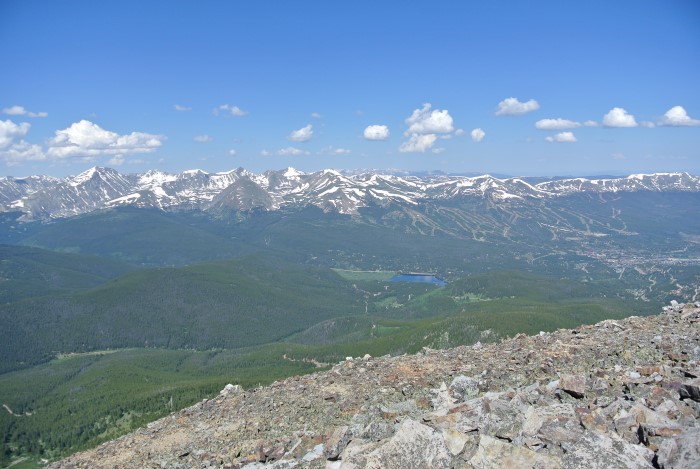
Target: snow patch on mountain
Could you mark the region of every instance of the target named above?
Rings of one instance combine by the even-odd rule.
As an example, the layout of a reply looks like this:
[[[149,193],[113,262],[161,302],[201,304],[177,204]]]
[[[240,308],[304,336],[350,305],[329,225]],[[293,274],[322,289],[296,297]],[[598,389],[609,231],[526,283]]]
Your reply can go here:
[[[198,169],[171,174],[155,170],[140,174],[123,175],[110,168],[93,167],[77,176],[60,179],[35,176],[28,178],[0,178],[0,209],[7,211],[23,211],[25,221],[66,217],[115,206],[130,205],[168,210],[181,209],[214,210],[218,212],[255,209],[274,210],[315,205],[323,210],[353,215],[364,207],[394,203],[414,206],[424,202],[474,197],[488,198],[494,203],[518,203],[523,200],[559,197],[584,192],[594,193],[640,191],[685,191],[700,192],[700,178],[686,173],[634,174],[624,178],[598,179],[575,178],[554,180],[531,184],[518,177],[501,179],[488,175],[472,177],[428,174],[424,176],[387,174],[379,172],[344,173],[329,169],[311,173],[304,173],[293,168],[256,174],[242,168],[211,174]]]

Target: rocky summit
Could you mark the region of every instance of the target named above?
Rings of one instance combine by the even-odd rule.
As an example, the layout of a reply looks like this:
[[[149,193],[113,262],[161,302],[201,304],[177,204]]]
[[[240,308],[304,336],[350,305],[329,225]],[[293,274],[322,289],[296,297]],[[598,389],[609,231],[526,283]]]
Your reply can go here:
[[[138,431],[51,465],[55,468],[141,467],[298,468],[700,468],[700,303],[680,304],[674,303],[657,316],[613,320],[529,337],[521,335],[497,343],[442,350],[425,349],[415,356],[348,358],[327,371],[289,378],[266,387],[246,390],[230,384],[217,396],[152,423]]]

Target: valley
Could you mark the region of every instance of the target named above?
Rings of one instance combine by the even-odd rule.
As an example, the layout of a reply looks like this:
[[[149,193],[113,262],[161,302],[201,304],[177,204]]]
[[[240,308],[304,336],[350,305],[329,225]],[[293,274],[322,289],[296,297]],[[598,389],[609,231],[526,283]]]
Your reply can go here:
[[[78,177],[17,185],[0,218],[0,382],[0,402],[13,411],[0,413],[4,436],[1,462],[51,460],[107,440],[217,393],[229,382],[249,389],[290,376],[313,372],[349,357],[397,355],[478,343],[497,342],[520,333],[533,334],[630,316],[656,314],[669,300],[697,301],[700,290],[700,179],[686,174],[648,175],[597,181],[560,179],[532,184],[517,178],[431,176],[427,177],[372,174],[349,176],[333,171],[306,174],[290,170],[255,175],[242,170],[212,175],[197,171],[174,175],[125,175],[98,167]],[[395,274],[427,272],[445,283],[394,282]]]

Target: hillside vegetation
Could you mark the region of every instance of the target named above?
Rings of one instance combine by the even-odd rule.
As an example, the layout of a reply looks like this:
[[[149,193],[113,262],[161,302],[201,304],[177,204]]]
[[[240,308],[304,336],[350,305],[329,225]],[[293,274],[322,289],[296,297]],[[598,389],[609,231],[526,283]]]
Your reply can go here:
[[[356,215],[325,213],[316,206],[294,211],[216,211],[215,217],[196,211],[166,212],[125,207],[45,223],[21,224],[11,212],[0,215],[0,240],[17,244],[0,246],[0,401],[0,423],[4,436],[0,462],[2,466],[23,457],[52,459],[114,437],[147,422],[212,395],[228,383],[250,387],[322,368],[351,356],[415,353],[423,349],[493,342],[521,333],[533,334],[613,318],[654,313],[670,299],[700,299],[700,268],[697,264],[699,223],[691,214],[698,194],[660,194],[581,196],[541,203],[495,205],[490,199],[457,198],[447,203],[406,206],[390,203],[362,208]],[[432,272],[449,282],[446,286],[390,282],[396,272]]]

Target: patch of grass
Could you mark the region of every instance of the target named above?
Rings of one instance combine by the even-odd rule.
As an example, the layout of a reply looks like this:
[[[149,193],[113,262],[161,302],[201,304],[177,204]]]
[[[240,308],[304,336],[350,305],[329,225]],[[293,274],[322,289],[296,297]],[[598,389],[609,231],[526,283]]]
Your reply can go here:
[[[333,270],[346,280],[351,281],[386,282],[397,274],[395,271],[359,271],[340,269],[334,268]]]

